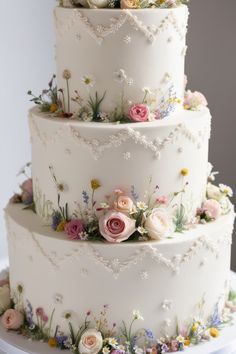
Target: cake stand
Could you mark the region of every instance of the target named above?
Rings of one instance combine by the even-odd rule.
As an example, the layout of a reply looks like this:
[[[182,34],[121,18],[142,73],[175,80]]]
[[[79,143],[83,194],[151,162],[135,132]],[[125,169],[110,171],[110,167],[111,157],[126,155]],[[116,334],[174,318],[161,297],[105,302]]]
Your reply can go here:
[[[13,332],[7,332],[0,324],[0,354],[56,354],[63,353],[63,351],[51,348],[47,346],[47,344],[39,342],[34,342],[27,340],[21,336]],[[192,347],[186,350],[186,354],[236,354],[236,314],[234,315],[235,319],[233,325],[225,328],[221,331],[219,337],[203,344],[200,344],[194,347]],[[236,273],[231,272],[232,282],[232,288],[236,290]],[[64,351],[65,353],[68,351]]]

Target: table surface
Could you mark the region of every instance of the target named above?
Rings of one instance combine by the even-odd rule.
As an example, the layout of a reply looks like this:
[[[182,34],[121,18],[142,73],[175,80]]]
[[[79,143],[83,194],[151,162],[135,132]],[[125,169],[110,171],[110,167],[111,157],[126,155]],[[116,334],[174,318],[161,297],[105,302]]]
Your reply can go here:
[[[44,343],[38,342],[34,342],[27,340],[21,336],[13,332],[6,332],[0,325],[0,354],[55,354],[63,352],[49,347]],[[224,328],[221,332],[219,337],[203,344],[198,345],[190,348],[186,350],[186,354],[236,354],[236,314],[235,317],[234,325]],[[232,288],[236,289],[236,273],[231,272],[232,278]]]

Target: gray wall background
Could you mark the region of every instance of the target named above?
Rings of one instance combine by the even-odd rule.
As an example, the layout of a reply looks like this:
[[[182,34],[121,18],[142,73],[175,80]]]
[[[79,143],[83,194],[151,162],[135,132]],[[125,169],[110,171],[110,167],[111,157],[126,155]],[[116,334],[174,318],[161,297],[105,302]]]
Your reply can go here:
[[[236,0],[191,0],[189,7],[190,11],[189,28],[187,40],[188,44],[188,49],[186,59],[186,72],[191,89],[203,92],[206,96],[212,116],[212,134],[210,142],[210,153],[209,160],[220,173],[216,182],[222,182],[229,185],[234,189],[235,195],[233,201],[236,206],[236,16]],[[232,252],[232,267],[236,272],[236,233],[235,231]]]
[[[0,135],[0,209],[3,208],[17,184],[15,174],[22,165],[29,160],[30,152],[30,146],[27,122],[27,110],[30,106],[26,93],[29,87],[38,93],[45,85],[54,70],[53,51],[54,51],[52,17],[52,9],[56,2],[55,0],[42,0],[38,1],[26,0],[0,0],[0,97],[1,109],[0,120],[1,124]],[[236,195],[236,141],[235,137],[236,127],[236,116],[235,112],[236,92],[236,0],[191,0],[188,39],[188,50],[186,60],[186,70],[190,89],[202,91],[207,97],[213,118],[212,125],[212,136],[210,144],[210,160],[220,173],[218,181],[231,185],[234,189]],[[6,253],[5,231],[4,231],[2,214],[0,212],[0,260]],[[232,256],[232,265],[236,271],[236,242],[234,242]]]

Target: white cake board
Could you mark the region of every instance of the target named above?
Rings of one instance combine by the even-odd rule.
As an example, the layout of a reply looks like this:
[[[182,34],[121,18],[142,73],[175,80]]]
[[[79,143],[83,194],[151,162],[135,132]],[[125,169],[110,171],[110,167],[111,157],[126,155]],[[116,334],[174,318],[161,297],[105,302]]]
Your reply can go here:
[[[47,344],[39,342],[34,342],[30,341],[19,335],[13,332],[7,332],[0,324],[0,354],[50,354],[67,353],[67,351],[63,351],[51,348]],[[234,316],[234,325],[224,328],[220,333],[219,337],[210,341],[187,349],[185,354],[236,354],[236,313]],[[236,290],[236,273],[231,272],[232,278],[232,288]]]

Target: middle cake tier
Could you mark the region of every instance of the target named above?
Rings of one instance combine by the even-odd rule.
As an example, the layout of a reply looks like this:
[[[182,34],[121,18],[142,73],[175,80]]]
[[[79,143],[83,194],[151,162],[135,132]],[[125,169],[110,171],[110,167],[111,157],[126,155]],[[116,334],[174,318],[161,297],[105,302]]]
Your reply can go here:
[[[86,207],[91,203],[97,208],[107,201],[115,190],[119,190],[135,199],[145,201],[154,190],[157,197],[168,197],[174,207],[180,197],[189,220],[195,215],[197,209],[201,204],[205,195],[208,171],[208,143],[210,135],[211,118],[209,110],[205,108],[198,112],[184,111],[166,120],[146,123],[128,124],[118,124],[86,123],[73,120],[58,119],[54,117],[40,113],[36,107],[30,111],[29,118],[32,142],[32,173],[36,211],[44,220],[49,220],[54,210],[58,210],[58,195],[60,195],[60,205],[68,205],[69,217],[73,215],[74,211]]]

